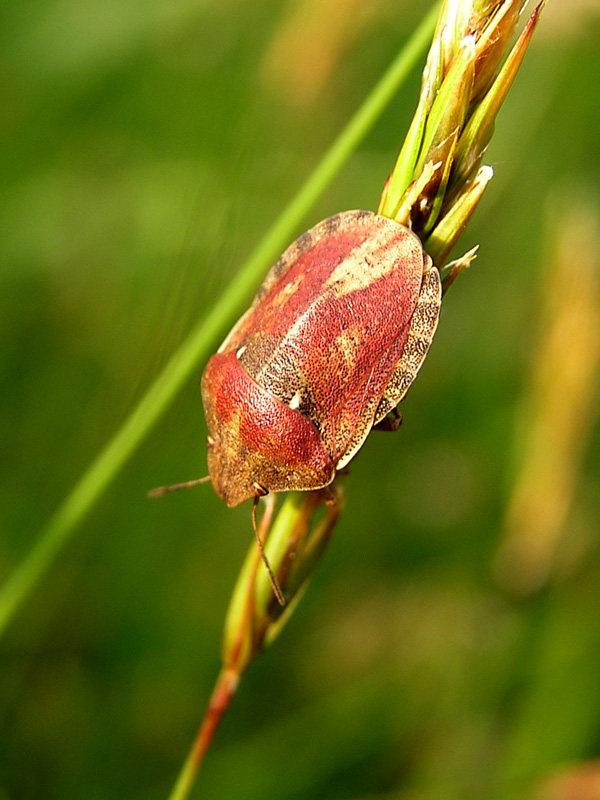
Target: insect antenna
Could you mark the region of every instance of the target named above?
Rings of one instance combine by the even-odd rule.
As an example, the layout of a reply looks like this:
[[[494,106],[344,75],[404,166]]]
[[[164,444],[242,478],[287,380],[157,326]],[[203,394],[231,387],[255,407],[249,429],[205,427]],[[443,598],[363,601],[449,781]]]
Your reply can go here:
[[[269,576],[275,596],[280,606],[285,607],[286,601],[280,586],[274,574],[267,557],[264,548],[258,529],[257,522],[257,512],[258,502],[260,498],[261,494],[256,494],[254,498],[252,510],[252,518],[253,528],[257,544],[261,554],[262,559],[268,572]]]
[[[210,476],[205,476],[199,479],[196,479],[181,483],[176,484],[169,486],[165,486],[156,488],[147,492],[147,497],[157,497],[175,491],[199,485],[210,481]]]

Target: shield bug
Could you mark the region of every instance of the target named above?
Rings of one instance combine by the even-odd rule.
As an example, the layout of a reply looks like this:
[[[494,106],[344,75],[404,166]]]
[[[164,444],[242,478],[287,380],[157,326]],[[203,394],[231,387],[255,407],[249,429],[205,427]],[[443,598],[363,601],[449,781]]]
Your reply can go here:
[[[249,310],[240,319],[207,365],[202,378],[202,394],[208,428],[208,467],[214,488],[230,507],[271,492],[314,490],[327,486],[358,451],[373,427],[381,423],[403,398],[423,363],[436,328],[441,304],[440,275],[415,234],[391,219],[365,211],[346,211],[322,221],[294,242],[271,269]]]

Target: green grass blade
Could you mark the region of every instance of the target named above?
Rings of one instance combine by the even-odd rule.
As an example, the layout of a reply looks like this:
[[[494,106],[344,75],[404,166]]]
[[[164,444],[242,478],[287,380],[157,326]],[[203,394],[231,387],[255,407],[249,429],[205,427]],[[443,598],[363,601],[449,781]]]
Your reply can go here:
[[[84,474],[41,532],[37,541],[0,591],[0,635],[51,565],[54,559],[100,496],[169,405],[186,380],[208,354],[216,339],[239,311],[266,270],[290,240],[308,211],[374,124],[427,46],[432,35],[438,11],[437,2],[346,127],[332,145],[311,175],[263,238],[224,293],[216,306],[191,332],[132,413]]]

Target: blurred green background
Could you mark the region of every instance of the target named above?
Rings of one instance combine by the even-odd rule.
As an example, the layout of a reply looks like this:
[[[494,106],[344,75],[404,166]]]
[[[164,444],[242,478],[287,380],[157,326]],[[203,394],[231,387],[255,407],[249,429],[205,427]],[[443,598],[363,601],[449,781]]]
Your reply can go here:
[[[479,242],[480,257],[448,293],[433,350],[402,408],[405,423],[397,435],[372,435],[345,482],[347,505],[332,544],[303,602],[279,641],[248,673],[210,752],[195,798],[400,798],[408,800],[443,798],[600,798],[600,563],[600,447],[596,422],[599,315],[596,201],[600,164],[600,4],[550,0],[485,159],[497,173],[461,243],[461,252]],[[42,0],[4,5],[0,11],[1,261],[1,464],[0,577],[4,580],[27,554],[41,527],[136,403],[197,319],[203,315],[407,39],[429,4],[383,0],[119,0]],[[205,473],[205,432],[199,392],[201,368],[108,491],[18,614],[0,643],[0,798],[164,798],[187,752],[218,670],[221,627],[231,589],[251,538],[249,507],[229,511],[208,486],[150,503],[145,490]],[[303,226],[346,208],[374,208],[415,106],[420,69],[409,81]],[[566,794],[577,785],[597,794]]]

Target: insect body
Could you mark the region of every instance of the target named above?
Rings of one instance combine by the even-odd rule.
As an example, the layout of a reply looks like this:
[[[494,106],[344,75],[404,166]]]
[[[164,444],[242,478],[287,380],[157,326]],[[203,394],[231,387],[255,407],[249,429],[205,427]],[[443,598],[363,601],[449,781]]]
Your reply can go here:
[[[268,492],[317,489],[328,485],[361,447],[372,427],[393,411],[407,391],[425,358],[437,325],[441,302],[440,276],[416,235],[400,224],[367,211],[347,211],[320,222],[290,246],[268,274],[250,309],[243,315],[207,366],[202,379],[202,393],[209,433],[208,467],[215,490],[231,507]]]

